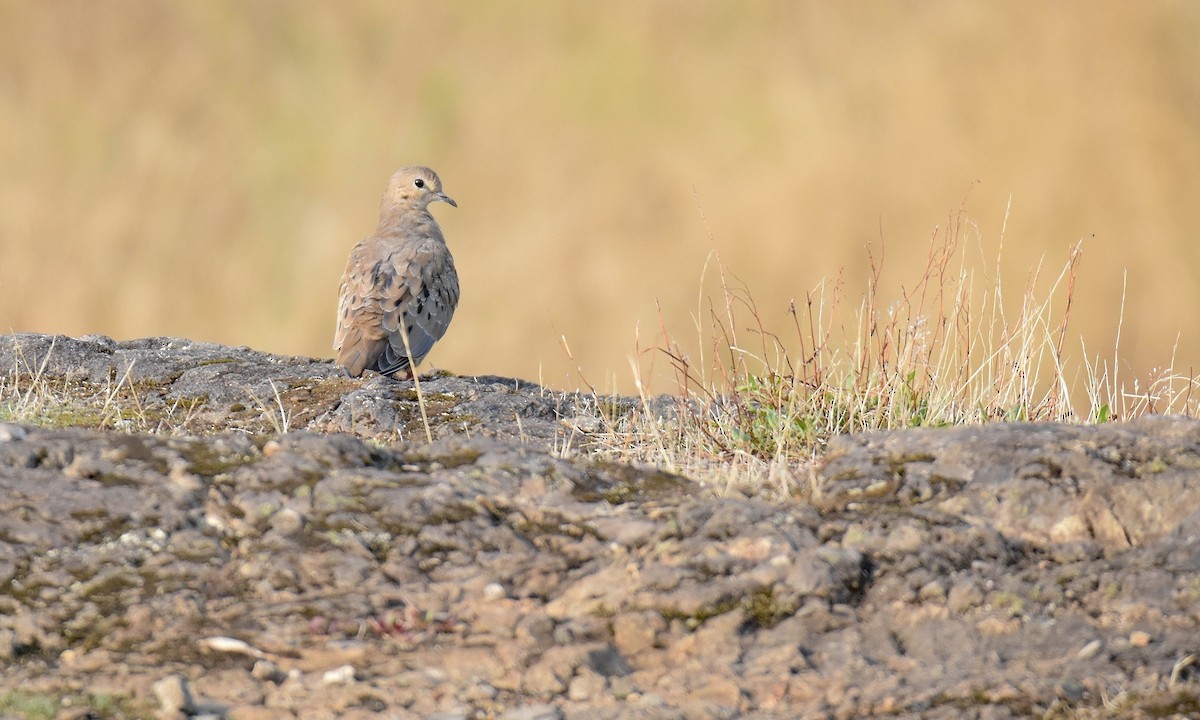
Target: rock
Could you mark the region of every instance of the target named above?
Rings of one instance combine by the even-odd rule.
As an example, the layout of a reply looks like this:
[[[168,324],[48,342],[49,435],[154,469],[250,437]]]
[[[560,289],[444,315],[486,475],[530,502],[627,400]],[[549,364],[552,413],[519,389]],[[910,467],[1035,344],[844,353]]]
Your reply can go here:
[[[1185,418],[1145,417],[1126,423],[1112,423],[1088,427],[1041,424],[1006,424],[843,436],[831,440],[814,491],[814,500],[828,509],[875,504],[920,505],[955,513],[973,522],[986,523],[1012,536],[1042,545],[1091,538],[1107,548],[1139,547],[1172,532],[1200,506],[1200,488],[1190,481],[1200,463],[1190,444],[1200,440],[1200,425]]]
[[[968,580],[955,582],[950,589],[947,598],[947,606],[952,612],[960,614],[982,603],[984,596],[977,583]]]
[[[12,423],[0,423],[0,442],[8,442],[22,439],[26,436],[28,431],[22,426]]]
[[[484,587],[483,596],[485,600],[493,601],[501,599],[505,597],[506,593],[503,586],[498,583],[489,583]]]
[[[411,384],[374,377],[351,380],[327,363],[167,338],[128,341],[20,335],[0,337],[0,370],[44,362],[44,380],[122,405],[123,430],[0,424],[0,649],[7,684],[80,697],[159,698],[162,717],[506,717],[637,718],[734,717],[993,717],[1101,714],[1115,687],[1125,693],[1121,713],[1152,716],[1194,683],[1200,537],[1200,421],[1164,417],[1100,426],[1008,425],[902,431],[835,438],[812,471],[813,498],[719,497],[685,478],[590,453],[597,399],[500,378],[436,376],[421,381],[436,441],[426,443]],[[605,407],[606,418],[637,410],[671,418],[669,403],[618,399]],[[177,417],[181,427],[172,433],[144,432]],[[184,677],[212,704],[195,703]]]
[[[511,709],[500,716],[501,720],[561,720],[563,717],[561,710],[552,705],[532,705],[523,707]]]
[[[254,664],[251,673],[253,677],[259,680],[265,680],[278,684],[283,682],[287,676],[276,663],[269,660],[257,660]]]
[[[172,718],[184,715],[191,715],[196,708],[185,678],[179,675],[171,675],[160,680],[154,684],[153,688],[155,696],[159,704],[158,717],[163,718]]]
[[[231,708],[227,716],[228,720],[293,720],[298,716],[290,710],[279,708],[272,708],[261,706],[246,705]]]
[[[551,647],[526,671],[524,685],[525,691],[536,696],[547,696],[565,693],[569,683],[578,668],[587,662],[589,649],[573,645],[572,647]]]
[[[613,636],[617,651],[625,657],[636,659],[644,652],[654,647],[659,633],[665,630],[667,625],[661,614],[653,612],[628,612],[613,619]]]
[[[604,692],[607,686],[607,681],[605,676],[589,668],[585,667],[577,670],[576,676],[572,678],[568,687],[567,695],[572,701],[580,702],[592,700],[600,697]]]
[[[326,671],[322,676],[322,682],[329,685],[345,685],[352,684],[356,679],[356,672],[354,667],[350,665],[345,665],[334,669]]]

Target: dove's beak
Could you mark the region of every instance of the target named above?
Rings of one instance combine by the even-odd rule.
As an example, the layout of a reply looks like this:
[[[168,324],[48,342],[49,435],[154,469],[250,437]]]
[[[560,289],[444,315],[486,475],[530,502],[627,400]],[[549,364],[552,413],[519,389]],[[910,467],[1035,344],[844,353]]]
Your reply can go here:
[[[443,192],[437,193],[436,197],[440,200],[445,202],[453,207],[457,207],[457,203]]]

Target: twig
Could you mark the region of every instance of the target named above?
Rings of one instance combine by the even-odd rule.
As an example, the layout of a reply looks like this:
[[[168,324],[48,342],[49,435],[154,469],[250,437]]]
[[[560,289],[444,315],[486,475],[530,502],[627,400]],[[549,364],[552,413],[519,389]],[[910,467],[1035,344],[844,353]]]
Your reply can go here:
[[[402,318],[398,325],[409,363],[409,369],[411,373],[426,436],[429,443],[433,443],[431,429],[416,367],[405,325]]]

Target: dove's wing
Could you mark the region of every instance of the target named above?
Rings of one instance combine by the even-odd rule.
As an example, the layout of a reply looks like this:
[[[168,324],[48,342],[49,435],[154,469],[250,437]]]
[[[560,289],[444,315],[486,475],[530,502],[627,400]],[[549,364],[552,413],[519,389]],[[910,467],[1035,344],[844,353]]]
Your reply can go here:
[[[341,286],[335,345],[338,364],[343,365],[353,377],[368,368],[388,375],[410,369],[409,359],[400,330],[402,322],[407,333],[413,364],[419,364],[448,327],[459,298],[458,279],[450,252],[441,240],[433,238],[396,242],[391,238],[374,237],[360,243],[352,252]]]
[[[382,326],[387,331],[387,342],[376,364],[377,371],[388,375],[410,369],[409,350],[413,366],[420,363],[447,330],[459,299],[459,284],[451,253],[442,241],[428,241],[407,245],[395,254],[392,262],[398,281],[389,282],[384,296]],[[401,330],[402,325],[407,335],[409,346],[406,350]]]

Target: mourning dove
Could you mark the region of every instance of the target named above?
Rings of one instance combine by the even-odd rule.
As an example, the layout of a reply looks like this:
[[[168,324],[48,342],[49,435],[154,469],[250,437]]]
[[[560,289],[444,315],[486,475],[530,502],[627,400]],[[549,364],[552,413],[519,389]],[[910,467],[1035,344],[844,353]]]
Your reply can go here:
[[[446,331],[459,299],[459,283],[453,260],[441,230],[428,209],[430,202],[443,201],[457,208],[457,203],[443,192],[439,176],[428,167],[411,166],[395,172],[381,201],[379,224],[374,235],[358,243],[352,250],[341,282],[336,333],[334,343],[338,363],[355,378],[368,368],[389,376],[402,371],[411,379],[415,368]],[[401,332],[402,325],[407,334],[408,351]]]

